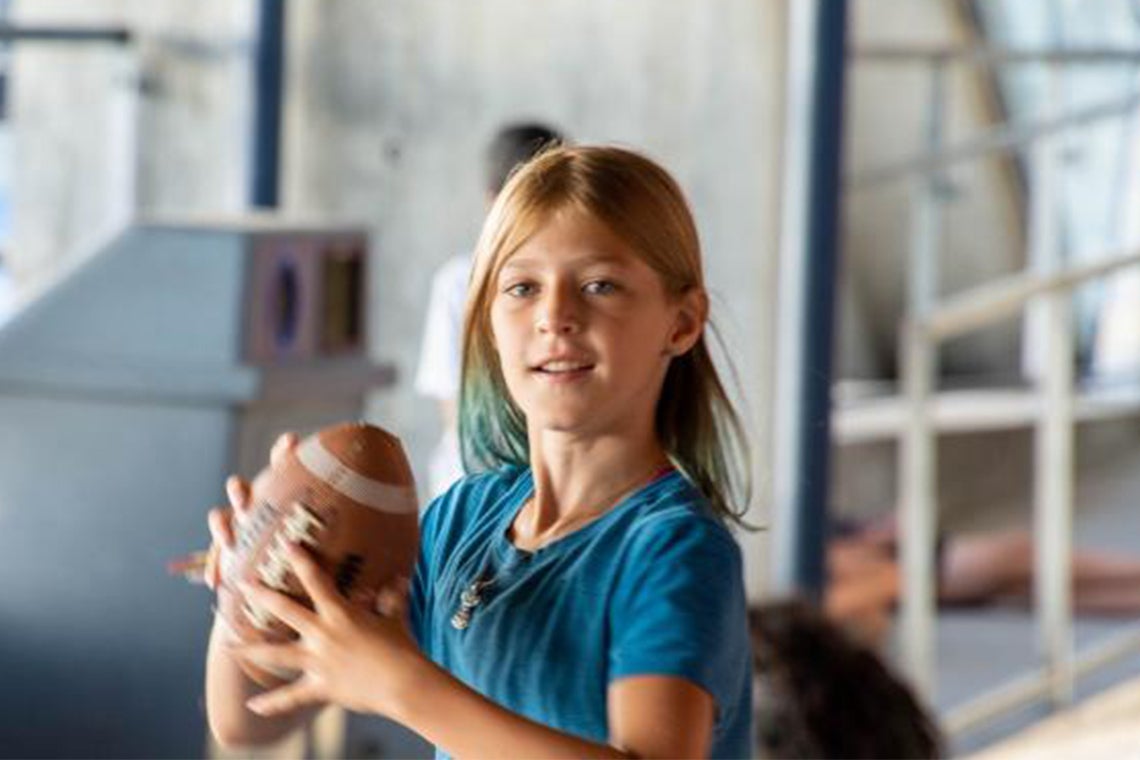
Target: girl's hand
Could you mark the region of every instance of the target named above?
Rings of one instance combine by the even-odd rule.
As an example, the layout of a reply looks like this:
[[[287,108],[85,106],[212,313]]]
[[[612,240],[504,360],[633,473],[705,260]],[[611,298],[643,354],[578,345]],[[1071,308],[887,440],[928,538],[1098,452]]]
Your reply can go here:
[[[209,588],[216,591],[220,582],[221,562],[222,553],[232,550],[236,535],[236,529],[248,514],[251,504],[250,483],[232,474],[226,481],[225,486],[229,506],[212,508],[208,514],[208,526],[212,539],[203,573],[203,579]],[[287,453],[297,446],[298,436],[288,431],[277,438],[270,453],[270,467],[276,467]]]
[[[400,695],[413,683],[415,668],[423,659],[405,624],[406,581],[385,591],[372,600],[345,600],[337,591],[332,580],[305,550],[291,545],[286,556],[295,575],[315,606],[313,611],[284,594],[260,585],[242,588],[246,595],[299,634],[299,640],[283,644],[232,644],[229,651],[260,666],[273,666],[301,672],[298,680],[250,699],[246,705],[251,711],[266,716],[288,713],[312,703],[332,702],[354,711],[391,714]]]
[[[250,488],[248,482],[232,474],[226,481],[225,486],[229,507],[215,507],[208,512],[208,526],[212,539],[202,577],[209,588],[216,592],[221,581],[221,564],[222,553],[233,550],[237,528],[248,512],[250,503]]]

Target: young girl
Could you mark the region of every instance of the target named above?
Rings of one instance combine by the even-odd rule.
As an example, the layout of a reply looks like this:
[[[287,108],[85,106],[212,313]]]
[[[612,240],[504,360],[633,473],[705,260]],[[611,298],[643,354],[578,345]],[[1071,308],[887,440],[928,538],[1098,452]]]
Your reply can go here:
[[[344,600],[301,549],[291,553],[292,567],[316,604],[313,612],[267,588],[249,589],[256,600],[300,634],[296,643],[242,646],[212,637],[207,674],[207,707],[212,728],[222,743],[258,743],[280,736],[326,702],[389,716],[423,735],[444,753],[460,756],[682,757],[749,757],[751,656],[740,552],[724,523],[740,519],[727,492],[736,481],[728,460],[743,453],[739,425],[713,367],[704,338],[707,308],[696,228],[678,186],[662,168],[637,154],[617,147],[555,147],[518,170],[491,209],[479,243],[466,320],[460,432],[469,475],[432,503],[421,521],[421,552],[408,599],[410,633],[389,598],[387,617]],[[236,658],[302,671],[293,683],[262,694],[242,675]],[[232,539],[226,511],[210,517],[215,540],[224,546]],[[242,483],[229,483],[239,520],[247,498]]]

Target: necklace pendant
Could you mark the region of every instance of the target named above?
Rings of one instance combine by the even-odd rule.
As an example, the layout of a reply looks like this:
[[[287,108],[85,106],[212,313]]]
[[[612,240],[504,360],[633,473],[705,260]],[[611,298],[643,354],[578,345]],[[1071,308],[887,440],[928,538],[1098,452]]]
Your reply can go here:
[[[451,626],[457,630],[465,630],[470,624],[475,609],[483,602],[483,593],[493,582],[489,580],[476,580],[460,593],[460,603],[457,610],[450,620]]]
[[[470,612],[468,608],[462,608],[454,614],[451,619],[450,622],[453,628],[457,630],[464,630],[469,626],[471,617]]]

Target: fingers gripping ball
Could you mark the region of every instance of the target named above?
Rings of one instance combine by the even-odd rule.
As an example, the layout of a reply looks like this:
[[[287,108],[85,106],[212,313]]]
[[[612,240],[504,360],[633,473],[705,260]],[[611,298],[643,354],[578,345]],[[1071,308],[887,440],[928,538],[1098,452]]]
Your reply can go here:
[[[218,601],[219,614],[233,636],[244,642],[286,642],[296,637],[288,627],[240,593],[240,584],[264,584],[313,607],[288,566],[285,549],[290,541],[306,546],[343,596],[373,597],[383,587],[411,574],[418,548],[417,504],[411,470],[399,440],[379,427],[363,424],[346,424],[324,429],[304,440],[275,466],[264,470],[253,480],[251,512],[238,528],[234,550],[223,554]],[[265,669],[243,661],[242,668],[262,686],[273,686],[292,679],[295,673]]]

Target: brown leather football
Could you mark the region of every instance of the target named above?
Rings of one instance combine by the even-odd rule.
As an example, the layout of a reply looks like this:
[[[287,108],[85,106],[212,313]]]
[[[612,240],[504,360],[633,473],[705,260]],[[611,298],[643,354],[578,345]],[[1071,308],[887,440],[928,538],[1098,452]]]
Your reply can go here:
[[[253,481],[251,509],[236,526],[235,548],[222,553],[217,605],[222,619],[235,637],[244,642],[287,642],[296,636],[288,627],[246,599],[237,585],[259,583],[285,592],[312,608],[282,553],[288,540],[306,545],[323,569],[332,577],[339,592],[346,597],[363,591],[366,599],[397,578],[411,576],[418,549],[418,511],[412,473],[399,439],[379,427],[356,422],[323,429],[303,440],[274,467],[263,470]],[[277,685],[296,676],[292,673],[266,670],[243,661],[243,669],[262,686]]]

